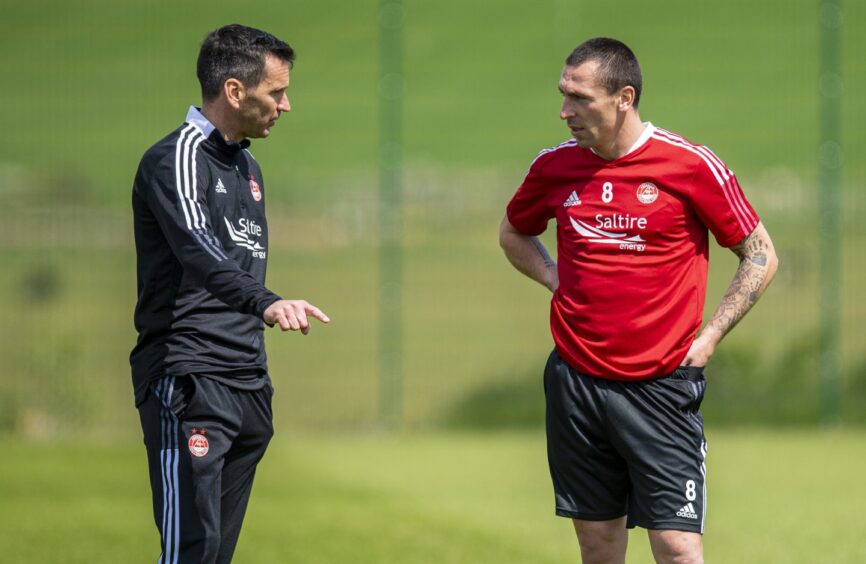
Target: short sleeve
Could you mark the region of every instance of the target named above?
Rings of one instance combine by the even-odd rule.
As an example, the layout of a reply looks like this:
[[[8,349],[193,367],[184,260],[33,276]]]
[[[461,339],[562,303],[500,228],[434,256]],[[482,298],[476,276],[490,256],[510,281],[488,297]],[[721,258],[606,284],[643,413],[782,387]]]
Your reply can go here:
[[[759,222],[759,218],[745,196],[733,172],[706,147],[699,147],[700,157],[690,187],[690,196],[691,202],[698,216],[711,232],[722,247],[730,247],[736,245],[753,231]]]
[[[537,158],[532,164],[523,182],[507,206],[506,213],[508,220],[517,230],[525,235],[532,236],[539,235],[546,230],[548,221],[554,216],[547,202],[547,194],[545,178],[543,171],[543,165],[547,160]]]

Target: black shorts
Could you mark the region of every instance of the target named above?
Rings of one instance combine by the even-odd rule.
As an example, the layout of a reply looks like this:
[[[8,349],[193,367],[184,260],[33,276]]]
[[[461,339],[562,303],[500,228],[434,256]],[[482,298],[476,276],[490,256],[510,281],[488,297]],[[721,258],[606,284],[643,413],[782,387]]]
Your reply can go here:
[[[705,460],[706,444],[699,408],[706,386],[701,367],[680,367],[671,375],[651,380],[628,382],[591,377],[579,373],[566,364],[554,349],[547,363],[544,376],[548,457],[555,495],[557,515],[584,520],[609,520],[627,516],[627,527],[680,530],[703,533],[706,510]]]

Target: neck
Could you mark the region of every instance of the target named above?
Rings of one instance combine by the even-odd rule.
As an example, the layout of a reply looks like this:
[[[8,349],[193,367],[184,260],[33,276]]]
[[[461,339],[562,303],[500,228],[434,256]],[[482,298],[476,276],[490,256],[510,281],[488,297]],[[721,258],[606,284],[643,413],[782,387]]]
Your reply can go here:
[[[641,121],[637,111],[629,111],[622,119],[611,142],[593,148],[595,153],[606,160],[614,160],[625,155],[642,134],[646,126]]]
[[[244,137],[239,131],[232,114],[218,100],[210,102],[204,101],[200,112],[213,124],[223,137],[226,142],[233,143],[239,143],[244,140]]]

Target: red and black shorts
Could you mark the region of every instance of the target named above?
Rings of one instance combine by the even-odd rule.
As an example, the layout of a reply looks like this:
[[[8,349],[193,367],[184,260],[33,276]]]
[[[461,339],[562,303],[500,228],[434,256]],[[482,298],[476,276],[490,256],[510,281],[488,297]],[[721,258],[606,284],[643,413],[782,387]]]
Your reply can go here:
[[[706,510],[706,443],[699,409],[706,386],[702,367],[680,367],[672,374],[655,379],[640,381],[617,381],[580,374],[565,363],[554,349],[545,368],[546,422],[549,466],[554,488],[557,515],[584,520],[609,520],[627,516],[627,526],[688,531],[703,533]]]

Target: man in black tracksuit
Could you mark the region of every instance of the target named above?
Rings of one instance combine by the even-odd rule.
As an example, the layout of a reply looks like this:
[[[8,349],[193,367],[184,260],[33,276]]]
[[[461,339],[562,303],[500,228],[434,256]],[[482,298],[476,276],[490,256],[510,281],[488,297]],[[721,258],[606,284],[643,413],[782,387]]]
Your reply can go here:
[[[198,60],[198,76],[202,87],[203,105],[189,108],[184,124],[151,147],[141,160],[132,188],[137,263],[138,299],[134,321],[140,337],[131,355],[133,383],[149,462],[155,520],[162,539],[161,564],[230,562],[237,541],[256,469],[272,435],[271,386],[263,343],[264,324],[279,325],[284,330],[309,331],[308,315],[327,323],[327,315],[304,300],[283,300],[264,286],[268,246],[264,204],[265,186],[259,166],[248,150],[249,138],[266,137],[281,113],[291,110],[286,94],[294,52],[287,44],[267,33],[233,24],[216,30],[204,38]]]

